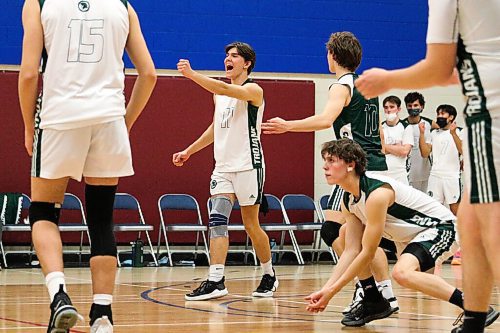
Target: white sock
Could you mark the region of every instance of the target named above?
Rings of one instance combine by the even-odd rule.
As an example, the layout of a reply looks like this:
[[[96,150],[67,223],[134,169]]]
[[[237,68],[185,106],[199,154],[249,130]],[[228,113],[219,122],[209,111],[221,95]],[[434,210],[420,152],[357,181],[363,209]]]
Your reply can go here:
[[[392,282],[390,279],[382,281],[378,282],[377,281],[377,286],[381,286],[381,292],[384,298],[386,299],[390,299],[394,297],[395,297],[393,291],[392,286]]]
[[[271,276],[275,276],[272,264],[272,260],[269,260],[269,261],[265,263],[261,263],[261,266],[263,270],[263,275],[268,274]]]
[[[209,270],[209,274],[208,279],[209,281],[218,282],[224,277],[224,267],[226,267],[222,264],[213,264],[215,265],[210,265]]]
[[[48,274],[45,277],[46,286],[47,286],[51,302],[53,301],[55,295],[60,289],[60,285],[63,285],[63,289],[66,293],[66,290],[65,277],[63,272],[56,271]]]
[[[93,297],[93,302],[94,304],[103,305],[111,305],[113,300],[113,296],[109,294],[94,294]]]

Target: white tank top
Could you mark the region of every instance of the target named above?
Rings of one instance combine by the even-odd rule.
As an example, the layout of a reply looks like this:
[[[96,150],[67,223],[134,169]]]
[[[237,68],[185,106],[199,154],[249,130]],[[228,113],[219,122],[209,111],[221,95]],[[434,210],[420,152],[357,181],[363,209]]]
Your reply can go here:
[[[220,95],[215,95],[214,136],[214,145],[215,171],[222,172],[236,172],[260,168],[264,168],[264,158],[260,138],[262,121],[264,109],[264,103],[259,107],[253,106],[249,102],[226,96]]]
[[[44,46],[47,52],[46,65],[43,77],[43,89],[42,104],[39,116],[40,128],[71,129],[114,120],[124,116],[125,112],[124,83],[124,66],[122,58],[129,32],[129,19],[127,7],[121,0],[44,0],[41,12],[41,18],[44,34]]]

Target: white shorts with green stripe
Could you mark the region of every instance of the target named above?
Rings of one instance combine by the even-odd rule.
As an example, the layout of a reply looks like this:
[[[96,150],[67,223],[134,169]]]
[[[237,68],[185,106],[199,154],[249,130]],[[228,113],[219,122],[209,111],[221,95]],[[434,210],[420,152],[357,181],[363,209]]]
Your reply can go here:
[[[210,186],[210,194],[213,196],[219,194],[230,193],[234,193],[238,200],[239,206],[249,206],[262,203],[263,190],[265,179],[265,171],[262,167],[258,169],[254,169],[236,172],[218,172],[214,170],[211,177]]]

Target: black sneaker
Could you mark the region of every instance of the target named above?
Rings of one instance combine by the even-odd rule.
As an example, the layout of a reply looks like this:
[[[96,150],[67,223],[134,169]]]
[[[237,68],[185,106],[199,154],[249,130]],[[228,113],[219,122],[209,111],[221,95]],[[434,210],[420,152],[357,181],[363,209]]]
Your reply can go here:
[[[222,297],[228,294],[228,290],[226,288],[224,284],[225,278],[223,277],[220,281],[216,282],[211,281],[207,280],[202,282],[201,285],[192,292],[185,295],[185,300],[191,301],[195,301],[213,299],[217,298]]]
[[[274,292],[276,291],[279,285],[275,272],[273,267],[274,277],[269,274],[265,274],[262,278],[260,284],[257,288],[252,294],[253,297],[272,297]]]
[[[489,307],[485,323],[485,327],[487,327],[494,323],[498,318],[500,315],[500,313],[493,308],[493,307],[489,306]],[[454,333],[461,333],[463,330],[463,320],[464,312],[462,312],[457,318],[453,324],[453,326],[461,325],[452,330],[451,332]]]
[[[69,333],[70,328],[75,325],[80,316],[75,308],[72,304],[70,299],[68,295],[64,292],[63,285],[60,285],[60,289],[55,295],[53,300],[50,306],[51,312],[47,333]]]
[[[373,302],[367,301],[366,299],[362,299],[351,312],[345,315],[341,322],[343,325],[353,327],[359,327],[365,325],[365,324],[377,319],[382,319],[388,317],[396,311],[385,298],[381,297],[379,301]]]
[[[360,282],[355,283],[355,290],[352,299],[351,303],[342,311],[342,314],[346,315],[352,311],[363,298],[364,294],[364,292]]]

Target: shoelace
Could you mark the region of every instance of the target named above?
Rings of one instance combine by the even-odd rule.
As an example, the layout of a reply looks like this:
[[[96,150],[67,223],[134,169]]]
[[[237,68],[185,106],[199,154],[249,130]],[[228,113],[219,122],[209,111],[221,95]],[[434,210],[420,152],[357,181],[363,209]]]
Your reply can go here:
[[[195,293],[205,289],[206,287],[210,281],[208,280],[206,280],[202,282],[199,287],[194,290]]]
[[[453,323],[453,326],[457,326],[463,324],[463,320],[462,319],[464,315],[464,312],[462,312]]]

